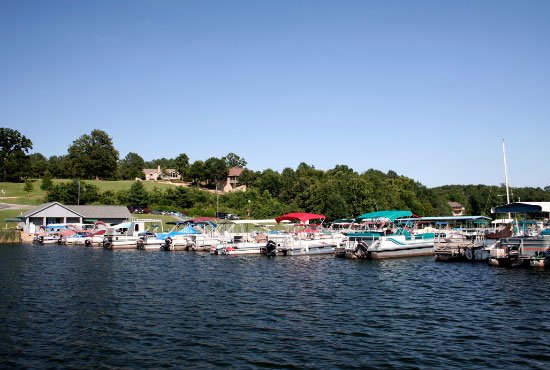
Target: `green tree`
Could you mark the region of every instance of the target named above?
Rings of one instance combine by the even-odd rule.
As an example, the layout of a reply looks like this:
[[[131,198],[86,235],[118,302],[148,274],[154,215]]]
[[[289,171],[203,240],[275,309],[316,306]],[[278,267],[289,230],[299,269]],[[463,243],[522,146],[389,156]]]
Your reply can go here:
[[[100,192],[98,187],[96,186],[74,178],[70,183],[61,183],[53,185],[48,192],[46,198],[48,202],[57,201],[65,204],[80,205],[90,204],[96,202],[100,199]]]
[[[149,203],[149,195],[142,182],[140,181],[135,181],[131,186],[128,193],[127,198],[127,204],[129,205],[141,207],[147,207]]]
[[[33,148],[32,142],[18,131],[8,128],[0,128],[0,182],[21,182],[23,177],[27,177],[29,173],[30,160],[27,154],[29,150]]]
[[[27,178],[25,181],[24,185],[24,189],[23,190],[27,193],[27,197],[34,189],[34,186],[32,180]]]
[[[164,204],[171,206],[175,206],[181,209],[190,208],[193,204],[190,194],[190,190],[187,188],[182,186],[178,186],[178,187],[166,189],[164,196],[165,202]]]
[[[89,135],[86,134],[75,140],[68,150],[68,160],[73,176],[91,179],[95,178],[102,179],[115,178],[119,156],[118,152],[114,147],[111,138],[103,131],[96,129]]]
[[[211,157],[205,161],[205,170],[206,178],[209,184],[217,184],[221,181],[227,178],[228,173],[228,169],[224,160],[215,157]]]
[[[151,161],[146,162],[145,164],[146,168],[156,168],[160,166],[162,169],[173,168],[175,167],[173,161],[174,163],[174,159],[161,158],[159,159],[155,159]]]
[[[259,188],[260,192],[268,191],[270,195],[276,198],[279,196],[282,188],[282,179],[281,175],[277,172],[270,169],[264,170],[256,181],[255,186]]]
[[[70,178],[70,171],[67,156],[50,156],[47,161],[47,168],[51,173],[52,177],[59,179]]]
[[[224,157],[222,157],[222,159],[226,164],[227,168],[235,167],[244,168],[247,164],[246,159],[242,158],[236,154],[231,152]]]
[[[112,190],[108,190],[101,193],[100,194],[98,201],[102,204],[109,205],[113,205],[124,204],[125,202],[120,203],[119,198],[117,192],[116,192]]]
[[[189,158],[185,153],[181,153],[175,158],[174,163],[174,169],[183,177],[181,178],[185,178],[190,166],[189,163]]]
[[[50,189],[51,188],[53,184],[52,180],[52,176],[49,170],[46,170],[44,173],[40,187],[41,189],[46,191]]]
[[[39,153],[34,153],[29,155],[29,164],[30,166],[28,176],[35,178],[41,178],[44,174],[47,169],[47,160],[45,156]]]
[[[339,218],[344,218],[349,216],[348,206],[345,200],[339,192],[337,186],[334,182],[330,182],[326,183],[318,182],[312,189],[310,197],[307,202],[308,210],[317,213],[324,214],[328,220],[333,220]]]
[[[120,178],[127,180],[133,180],[137,178],[144,179],[144,174],[143,170],[145,167],[145,162],[141,156],[133,152],[131,152],[126,155],[126,157],[119,162],[118,166],[118,170]]]
[[[205,164],[203,161],[197,160],[199,161],[196,161],[191,165],[184,178],[189,181],[191,181],[194,185],[198,185],[201,181],[206,181],[207,175],[206,177]]]
[[[242,170],[242,172],[238,179],[240,185],[245,185],[248,187],[252,186],[257,178],[259,177],[259,173],[253,171],[246,168]]]

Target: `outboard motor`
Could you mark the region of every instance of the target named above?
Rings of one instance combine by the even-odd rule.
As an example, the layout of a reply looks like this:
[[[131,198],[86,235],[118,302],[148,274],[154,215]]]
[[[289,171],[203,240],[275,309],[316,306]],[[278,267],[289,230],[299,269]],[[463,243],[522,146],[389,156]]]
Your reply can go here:
[[[268,240],[268,241],[265,247],[264,246],[266,256],[274,256],[276,255],[276,251],[277,245],[273,240]]]
[[[104,237],[102,242],[103,248],[110,248],[111,244],[109,241],[110,240],[106,237]]]
[[[136,243],[137,247],[137,249],[138,249],[142,250],[146,248],[144,248],[146,236],[145,237],[138,239]]]
[[[171,247],[173,242],[171,238],[169,237],[167,237],[164,242],[164,243],[161,248],[162,249],[166,251],[172,250],[171,249]]]
[[[354,253],[358,259],[366,259],[370,258],[371,253],[372,252],[368,251],[368,246],[366,242],[362,241],[361,241],[357,243]]]

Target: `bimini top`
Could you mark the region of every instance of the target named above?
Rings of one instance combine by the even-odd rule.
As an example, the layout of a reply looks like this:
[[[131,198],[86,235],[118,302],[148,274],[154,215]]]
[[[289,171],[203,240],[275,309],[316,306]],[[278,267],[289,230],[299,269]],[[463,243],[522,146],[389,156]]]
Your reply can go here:
[[[493,208],[491,213],[529,213],[550,212],[550,202],[517,202]]]
[[[410,217],[413,215],[411,211],[395,210],[384,210],[386,211],[381,211],[366,213],[356,218],[356,221],[360,221],[368,219],[390,219],[388,220],[393,221],[396,219],[404,217]]]
[[[279,223],[283,221],[289,221],[293,222],[300,221],[303,223],[310,220],[315,219],[319,219],[323,220],[327,217],[324,215],[317,214],[311,213],[288,213],[275,219],[276,222]]]

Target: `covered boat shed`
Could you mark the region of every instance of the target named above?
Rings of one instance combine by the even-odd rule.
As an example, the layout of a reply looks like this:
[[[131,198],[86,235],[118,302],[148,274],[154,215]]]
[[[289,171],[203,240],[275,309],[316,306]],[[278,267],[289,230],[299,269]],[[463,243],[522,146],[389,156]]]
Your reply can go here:
[[[52,224],[75,223],[92,223],[96,221],[102,221],[109,224],[116,224],[124,221],[130,218],[131,215],[126,206],[94,205],[64,205],[58,202],[49,202],[28,211],[20,217],[23,224],[23,231],[29,233],[35,233],[37,227]]]

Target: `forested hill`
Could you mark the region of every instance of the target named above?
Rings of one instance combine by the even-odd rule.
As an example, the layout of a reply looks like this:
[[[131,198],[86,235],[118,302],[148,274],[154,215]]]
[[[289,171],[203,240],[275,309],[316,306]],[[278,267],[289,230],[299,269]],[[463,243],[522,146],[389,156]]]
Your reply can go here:
[[[151,181],[134,181],[128,190],[101,190],[95,185],[81,180],[79,185],[76,180],[54,185],[47,191],[47,200],[75,204],[79,186],[80,191],[79,204],[120,204],[184,212],[192,216],[213,216],[216,211],[233,213],[245,218],[272,218],[291,211],[304,211],[325,214],[329,220],[354,217],[367,212],[386,209],[407,209],[420,216],[436,216],[451,215],[450,202],[457,202],[465,207],[465,214],[490,216],[491,207],[505,203],[506,193],[504,186],[468,185],[450,185],[434,188],[429,188],[413,180],[390,171],[386,173],[372,169],[360,174],[342,165],[328,171],[318,170],[303,163],[295,170],[287,167],[281,173],[271,170],[257,171],[243,170],[242,184],[247,186],[247,190],[218,194],[211,190],[207,192],[201,183],[189,186],[151,187]],[[512,188],[511,193],[512,201],[550,201],[550,191],[539,188]]]
[[[32,142],[16,130],[0,127],[0,182],[25,182],[25,192],[32,193],[35,181],[46,192],[45,201],[58,201],[68,204],[117,204],[182,211],[192,215],[213,215],[217,211],[233,213],[243,217],[258,218],[274,217],[290,211],[305,211],[325,214],[330,219],[353,217],[371,211],[389,209],[407,209],[420,216],[451,215],[450,202],[457,202],[465,207],[465,213],[471,215],[489,215],[492,206],[506,204],[506,189],[502,186],[472,185],[451,185],[429,188],[414,180],[391,171],[385,173],[375,169],[358,172],[344,164],[329,170],[320,170],[306,163],[300,163],[296,169],[286,168],[280,172],[269,169],[254,171],[246,169],[247,161],[233,152],[221,158],[212,157],[191,163],[185,152],[172,159],[161,158],[146,162],[138,153],[129,153],[121,159],[108,134],[98,129],[76,139],[69,148],[66,155],[45,157],[39,153],[27,154],[32,148]],[[176,186],[167,188],[143,187],[143,181],[132,181],[138,178],[144,179],[144,168],[159,168],[163,171],[177,172],[181,179],[175,182]],[[543,188],[511,188],[511,201],[550,201],[550,186]],[[213,192],[228,177],[228,170],[233,167],[245,168],[238,178],[239,185],[246,185],[247,190],[218,195]],[[128,188],[100,188],[90,180],[132,180]],[[52,179],[71,179],[70,181],[53,183]]]

